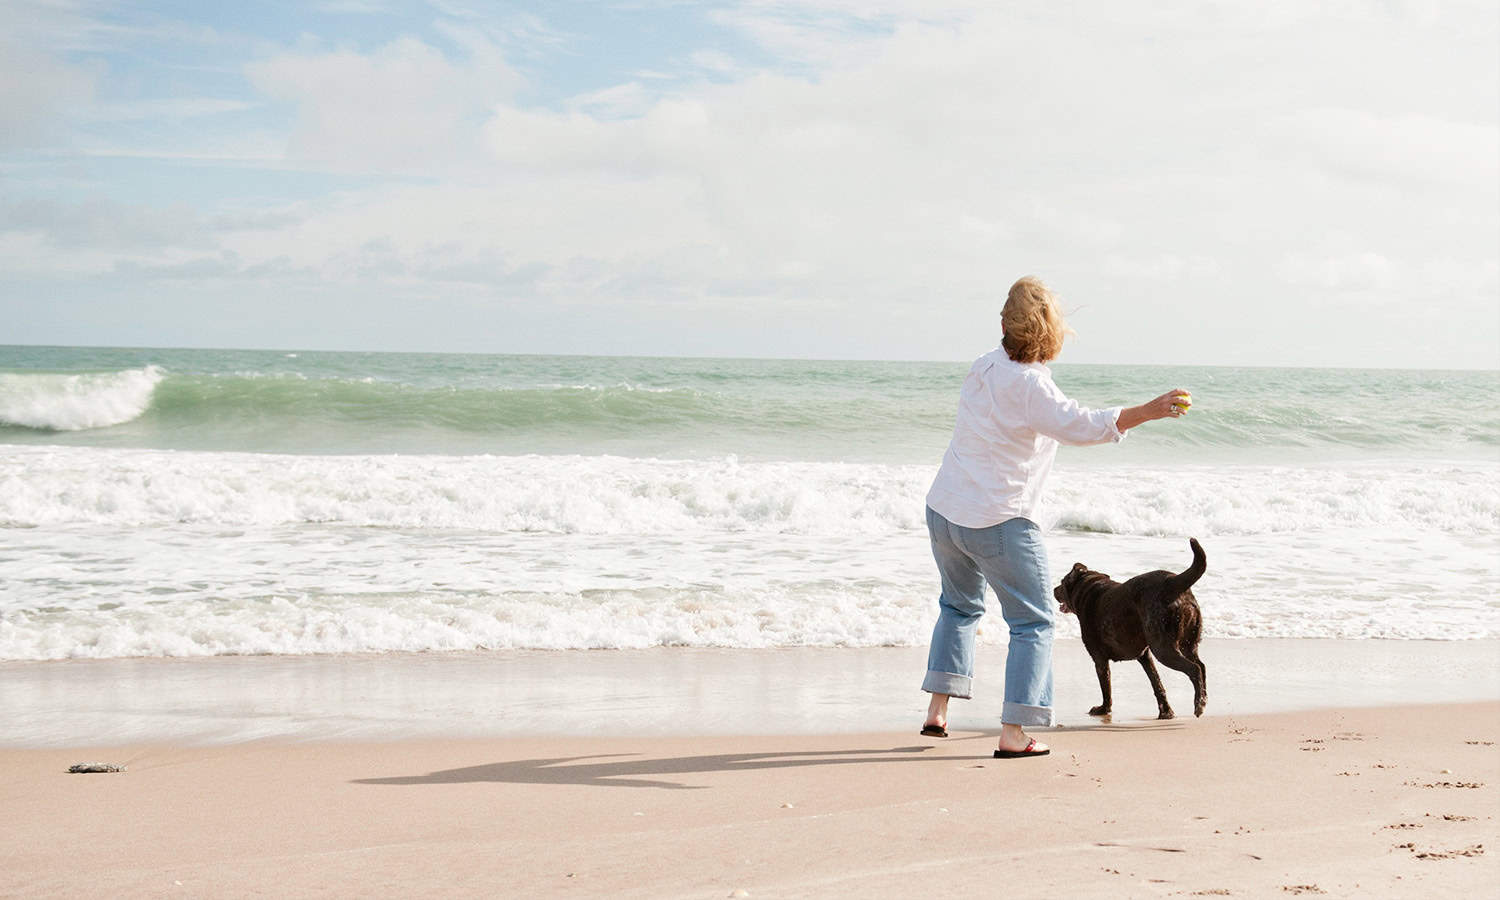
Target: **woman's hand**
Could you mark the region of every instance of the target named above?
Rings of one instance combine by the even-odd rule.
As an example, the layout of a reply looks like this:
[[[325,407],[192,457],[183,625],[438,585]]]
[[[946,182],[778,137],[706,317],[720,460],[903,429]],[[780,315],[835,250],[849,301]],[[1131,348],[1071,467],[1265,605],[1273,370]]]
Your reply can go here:
[[[1189,392],[1183,389],[1173,389],[1141,405],[1123,409],[1117,418],[1116,427],[1122,432],[1145,422],[1165,418],[1175,418],[1185,415],[1191,403]]]
[[[1152,412],[1150,418],[1154,419],[1179,417],[1185,415],[1191,405],[1191,395],[1185,389],[1174,389],[1150,401],[1146,406],[1150,407]]]

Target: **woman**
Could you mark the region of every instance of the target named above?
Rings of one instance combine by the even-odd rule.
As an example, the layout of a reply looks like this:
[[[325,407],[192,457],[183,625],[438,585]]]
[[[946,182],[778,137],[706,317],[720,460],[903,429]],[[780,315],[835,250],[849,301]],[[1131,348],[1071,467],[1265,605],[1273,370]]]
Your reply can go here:
[[[1146,421],[1184,415],[1189,401],[1185,391],[1173,390],[1137,407],[1090,410],[1067,398],[1056,386],[1045,363],[1057,358],[1068,330],[1053,293],[1038,279],[1026,276],[1012,286],[1002,313],[1002,346],[976,360],[963,383],[954,434],[926,499],[929,533],[941,580],[940,612],[933,634],[923,689],[932,695],[922,734],[946,737],[948,699],[971,697],[974,635],[984,609],[984,583],[993,588],[1010,631],[1001,732],[995,758],[1047,755],[1049,748],[1026,735],[1024,727],[1053,725],[1051,648],[1053,631],[1053,604],[1043,537],[1036,521],[1041,494],[1059,444],[1087,445],[1121,441],[1127,430]]]

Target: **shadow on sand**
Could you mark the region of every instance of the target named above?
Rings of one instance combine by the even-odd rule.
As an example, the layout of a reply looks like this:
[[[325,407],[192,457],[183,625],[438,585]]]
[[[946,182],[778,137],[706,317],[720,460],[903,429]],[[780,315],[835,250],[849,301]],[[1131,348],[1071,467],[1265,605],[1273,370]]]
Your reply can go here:
[[[857,764],[915,762],[940,758],[951,761],[969,757],[922,755],[936,746],[932,744],[881,749],[863,749],[722,754],[650,759],[636,758],[636,754],[616,754],[515,760],[433,772],[421,775],[353,780],[355,784],[386,785],[430,785],[491,782],[498,783],[636,787],[688,790],[706,787],[667,780],[661,776]],[[1089,731],[1109,731],[1123,734],[1183,728],[1182,722],[1155,721],[1127,724],[1100,723],[1051,729],[1047,734]],[[999,731],[978,731],[948,740],[965,741],[998,737]],[[977,759],[990,757],[988,746]]]
[[[354,780],[358,784],[399,785],[421,785],[488,782],[695,789],[705,787],[645,776],[660,776],[833,765],[919,761],[930,746],[911,746],[879,750],[856,750],[722,754],[656,759],[625,758],[636,754],[622,754],[517,760],[434,772],[425,775]]]

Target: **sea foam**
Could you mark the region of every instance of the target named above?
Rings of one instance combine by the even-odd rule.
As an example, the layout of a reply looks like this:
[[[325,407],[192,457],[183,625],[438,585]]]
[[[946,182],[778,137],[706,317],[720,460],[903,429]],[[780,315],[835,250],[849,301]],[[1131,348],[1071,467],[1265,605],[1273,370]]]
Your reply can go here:
[[[937,586],[922,514],[932,466],[603,457],[309,456],[14,445],[0,452],[0,519],[9,553],[0,555],[0,659],[465,650],[917,645],[930,631]],[[1500,479],[1494,465],[1449,466],[1074,468],[1055,472],[1045,522],[1054,574],[1078,561],[1120,577],[1190,563],[1186,537],[1198,537],[1209,554],[1209,571],[1197,589],[1208,636],[1449,640],[1500,635],[1499,581],[1493,567],[1476,563],[1500,553]],[[1003,621],[984,625],[981,643],[1004,644]],[[1059,634],[1076,635],[1076,622],[1061,616]]]
[[[0,449],[0,525],[39,526],[72,524],[277,526],[316,523],[409,529],[457,529],[494,533],[526,532],[662,535],[697,533],[889,534],[920,529],[932,466],[858,463],[663,460],[600,456],[283,456],[259,454],[17,446]],[[1042,525],[1072,531],[1148,536],[1288,533],[1340,528],[1409,528],[1459,534],[1500,533],[1500,484],[1496,467],[1474,463],[1422,468],[1398,465],[1275,467],[1076,468],[1053,474]]]
[[[55,431],[77,431],[123,424],[139,417],[149,408],[157,386],[165,376],[164,370],[156,366],[146,366],[142,368],[106,373],[57,374],[47,373],[0,373],[0,425]]]

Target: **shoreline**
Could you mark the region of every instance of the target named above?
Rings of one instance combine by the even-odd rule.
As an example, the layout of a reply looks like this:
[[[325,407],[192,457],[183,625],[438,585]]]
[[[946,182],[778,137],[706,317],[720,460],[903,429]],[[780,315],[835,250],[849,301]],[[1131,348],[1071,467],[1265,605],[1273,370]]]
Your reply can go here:
[[[322,656],[247,656],[0,662],[0,707],[7,710],[0,747],[79,747],[150,743],[220,745],[267,739],[384,741],[443,737],[743,735],[904,732],[924,714],[927,696],[919,690],[925,647],[864,648],[696,649],[353,654]],[[1206,718],[1323,709],[1500,700],[1500,640],[1462,642],[1298,639],[1208,639],[1200,649],[1210,675]],[[1092,726],[1087,710],[1099,701],[1092,661],[1078,640],[1058,639],[1054,654],[1058,725]],[[958,727],[987,727],[998,722],[1004,647],[981,647],[974,700],[954,703],[953,722]],[[1112,665],[1116,722],[1155,721],[1156,705],[1138,665],[1117,662]],[[1191,718],[1191,688],[1184,676],[1162,668],[1162,678],[1177,715]]]
[[[1316,894],[1438,897],[1480,892],[1498,876],[1496,788],[1500,785],[1500,700],[1479,703],[1357,708],[1090,724],[1040,731],[1055,749],[1048,759],[1001,761],[988,757],[997,730],[956,728],[947,740],[921,739],[913,728],[896,732],[737,736],[539,736],[381,741],[253,741],[224,746],[147,745],[88,752],[133,758],[123,775],[65,775],[77,748],[0,749],[0,784],[9,812],[0,826],[0,865],[15,896],[241,896],[254,893],[307,897],[379,893],[424,896],[910,896],[938,885],[963,897],[994,892],[1002,881],[1033,895],[1100,897]]]

